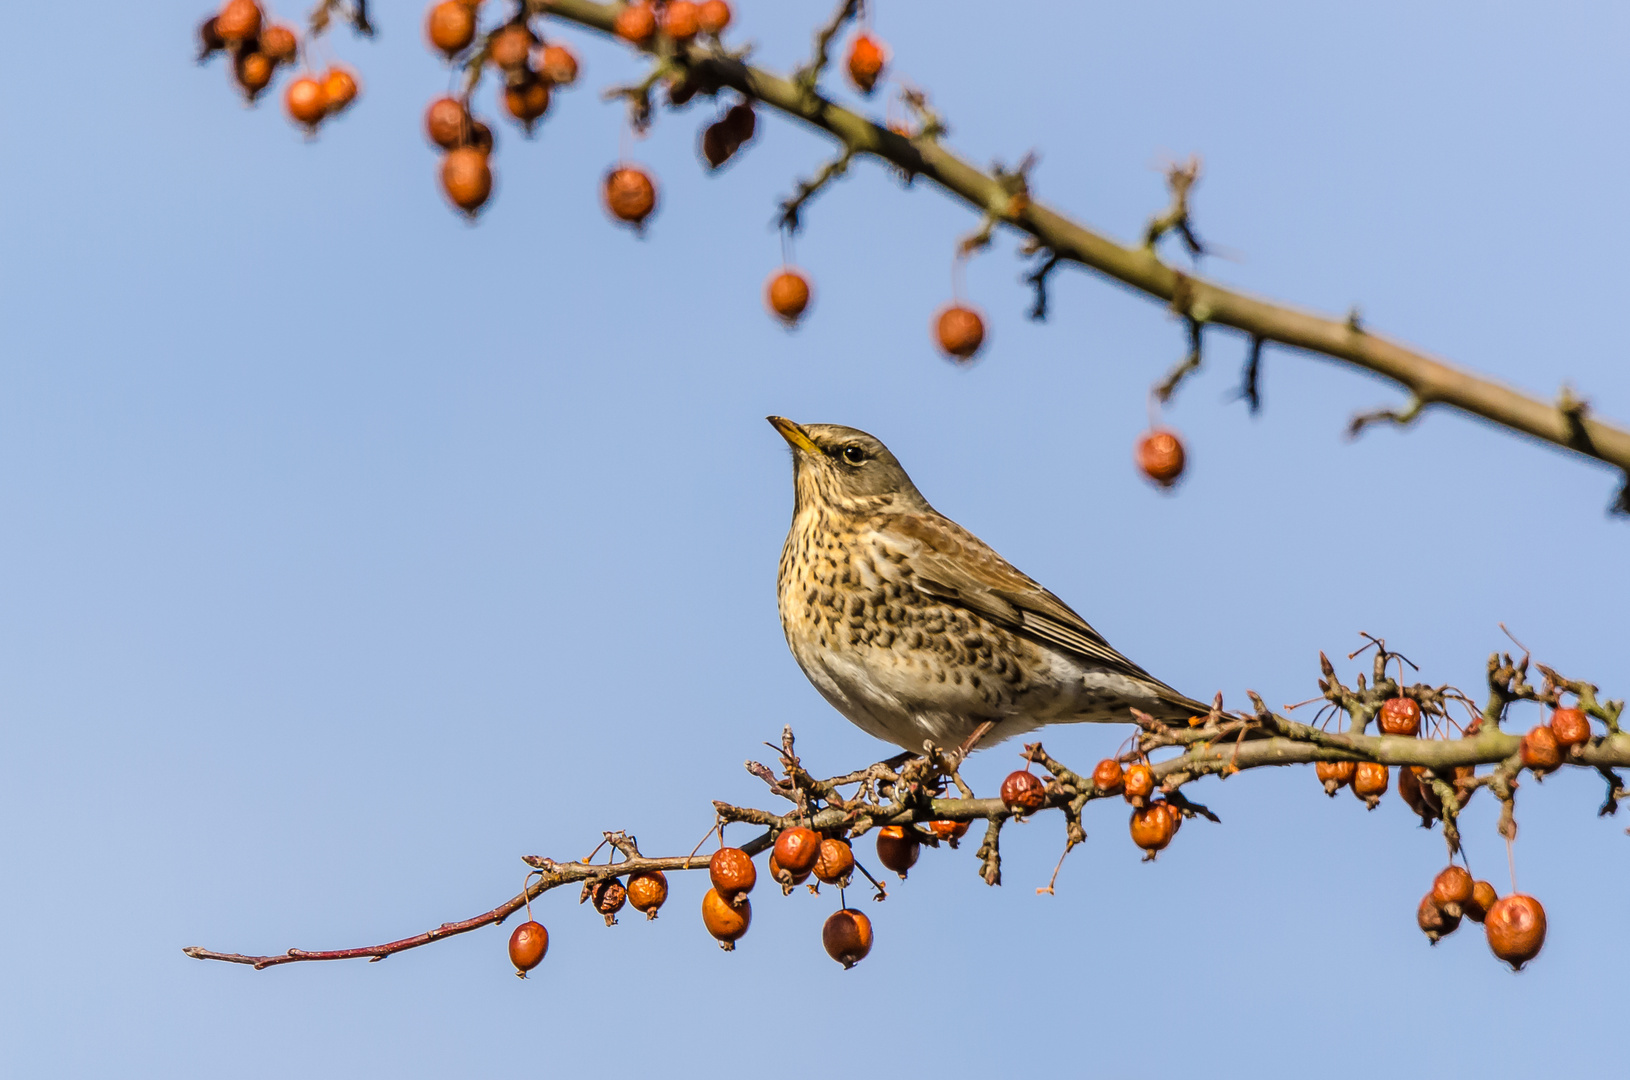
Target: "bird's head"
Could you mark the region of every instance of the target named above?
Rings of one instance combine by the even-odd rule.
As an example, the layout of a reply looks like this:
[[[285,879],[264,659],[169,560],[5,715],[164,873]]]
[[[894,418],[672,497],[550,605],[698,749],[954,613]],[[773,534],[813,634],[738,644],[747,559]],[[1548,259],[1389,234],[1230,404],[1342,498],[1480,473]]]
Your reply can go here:
[[[792,448],[795,474],[795,512],[811,505],[824,505],[848,512],[919,511],[927,508],[927,504],[895,457],[881,441],[862,431],[841,425],[821,424],[800,425],[783,417],[773,416],[767,418]]]

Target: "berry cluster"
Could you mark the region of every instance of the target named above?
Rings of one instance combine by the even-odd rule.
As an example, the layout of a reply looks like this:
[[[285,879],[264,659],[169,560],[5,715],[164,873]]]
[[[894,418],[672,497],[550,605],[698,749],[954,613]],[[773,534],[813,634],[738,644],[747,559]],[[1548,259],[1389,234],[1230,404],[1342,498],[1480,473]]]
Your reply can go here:
[[[227,0],[216,14],[202,21],[198,31],[201,62],[223,52],[230,57],[232,77],[249,102],[253,102],[270,86],[278,69],[293,66],[304,52],[299,35],[289,26],[270,22],[256,0]],[[314,132],[323,121],[346,110],[358,96],[359,87],[355,74],[343,66],[331,65],[321,72],[308,68],[289,83],[283,100],[289,118],[309,132]]]
[[[1421,900],[1417,912],[1417,924],[1433,945],[1456,930],[1464,917],[1483,924],[1490,949],[1496,957],[1518,971],[1543,948],[1546,930],[1546,917],[1540,902],[1531,896],[1514,892],[1502,898],[1498,897],[1494,886],[1486,881],[1474,880],[1469,871],[1460,866],[1450,865],[1437,875],[1430,890]]]

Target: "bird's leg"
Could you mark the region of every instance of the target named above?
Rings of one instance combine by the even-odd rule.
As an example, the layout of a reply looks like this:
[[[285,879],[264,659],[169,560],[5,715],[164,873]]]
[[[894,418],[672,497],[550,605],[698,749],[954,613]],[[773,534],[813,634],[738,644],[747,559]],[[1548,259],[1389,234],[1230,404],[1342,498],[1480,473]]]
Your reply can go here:
[[[981,723],[960,746],[957,752],[958,762],[965,761],[968,756],[977,746],[980,741],[993,730],[997,721],[987,720]]]

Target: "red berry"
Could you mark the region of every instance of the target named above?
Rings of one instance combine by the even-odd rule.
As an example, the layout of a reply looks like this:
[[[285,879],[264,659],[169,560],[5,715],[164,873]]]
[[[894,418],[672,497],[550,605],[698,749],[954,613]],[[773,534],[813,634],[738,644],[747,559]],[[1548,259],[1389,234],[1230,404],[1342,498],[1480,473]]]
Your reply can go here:
[[[907,827],[892,825],[880,828],[876,842],[876,848],[879,860],[886,868],[895,872],[904,880],[911,866],[916,862],[920,852],[920,842],[914,831]]]
[[[461,101],[451,97],[444,97],[432,102],[426,111],[425,120],[426,134],[435,145],[450,150],[466,142],[470,117]]]
[[[959,839],[967,833],[970,823],[963,821],[935,820],[927,823],[930,830],[940,841],[953,842]]]
[[[443,160],[441,176],[444,191],[453,204],[472,217],[490,197],[493,182],[488,153],[471,146],[459,146],[448,152]]]
[[[1543,773],[1556,769],[1562,763],[1562,751],[1554,734],[1549,727],[1542,725],[1535,727],[1522,738],[1520,753],[1523,764],[1537,773]]]
[[[1379,716],[1379,727],[1385,735],[1414,736],[1419,733],[1421,720],[1421,708],[1415,700],[1405,697],[1394,697],[1386,700],[1382,705]]]
[[[290,118],[310,130],[314,130],[326,115],[328,106],[327,97],[320,82],[313,77],[301,77],[290,82],[285,92],[285,106]]]
[[[1592,733],[1589,718],[1580,708],[1559,708],[1553,712],[1549,726],[1557,743],[1564,749],[1582,745],[1590,740]]]
[[[823,945],[830,956],[849,970],[869,953],[873,938],[871,922],[863,912],[853,909],[844,908],[836,912],[825,921],[822,934]]]
[[[1092,781],[1096,792],[1103,795],[1113,795],[1121,792],[1124,787],[1125,773],[1119,762],[1114,759],[1104,759],[1097,764],[1092,775]]]
[[[982,319],[973,309],[959,304],[951,304],[940,311],[936,321],[936,340],[942,351],[950,358],[959,362],[968,361],[977,353],[985,339],[985,331]]]
[[[821,841],[819,857],[813,869],[814,875],[822,882],[842,887],[846,886],[854,866],[853,851],[848,843],[840,839],[826,838]]]
[[[259,37],[259,50],[263,53],[275,64],[283,64],[291,62],[295,59],[298,49],[298,37],[291,28],[281,25],[272,25],[262,30]]]
[[[1474,884],[1472,900],[1465,907],[1465,914],[1474,921],[1480,923],[1484,921],[1487,912],[1497,901],[1497,894],[1492,884],[1486,881],[1478,881]]]
[[[771,312],[789,328],[795,326],[808,307],[811,299],[811,290],[809,282],[802,272],[790,267],[780,271],[771,277],[766,286],[766,302]]]
[[[1359,762],[1356,766],[1352,787],[1355,796],[1366,801],[1370,808],[1374,809],[1379,803],[1381,795],[1385,793],[1389,785],[1390,775],[1386,766],[1370,762]]]
[[[1169,488],[1174,485],[1185,469],[1185,453],[1182,443],[1176,434],[1167,430],[1154,430],[1142,437],[1137,444],[1136,453],[1138,467],[1147,478],[1163,488]]]
[[[1046,800],[1046,786],[1042,780],[1027,770],[1018,770],[1009,774],[1002,783],[1000,790],[1000,798],[1007,808],[1021,815],[1029,813],[1042,807]]]
[[[578,77],[579,65],[575,55],[566,47],[556,44],[546,45],[539,53],[536,62],[537,71],[541,76],[557,86],[563,87],[572,85]]]
[[[687,41],[696,36],[700,29],[698,6],[691,0],[670,0],[664,6],[661,15],[661,29],[666,36],[676,41]]]
[[[476,14],[474,6],[459,0],[444,0],[430,8],[427,18],[426,33],[431,45],[450,58],[470,45],[474,39],[476,28]]]
[[[605,178],[603,193],[606,206],[614,217],[639,229],[656,206],[656,189],[650,177],[640,168],[629,166],[622,166],[609,172]]]
[[[1130,821],[1130,832],[1135,844],[1151,854],[1147,857],[1152,858],[1154,853],[1166,847],[1177,831],[1172,809],[1164,801],[1156,801],[1147,806],[1134,809]]]
[[[805,870],[800,873],[795,873],[781,866],[775,854],[772,853],[768,860],[768,871],[771,878],[782,886],[783,895],[790,895],[796,885],[801,884],[811,876],[811,870]]]
[[[550,103],[549,83],[541,78],[532,77],[518,83],[505,85],[503,92],[503,103],[507,112],[530,132],[538,119],[546,113]]]
[[[710,889],[704,896],[702,903],[702,914],[704,925],[710,934],[719,941],[721,948],[728,952],[734,949],[734,942],[740,939],[748,930],[751,919],[751,904],[743,895],[733,902],[722,897],[717,889]]]
[[[536,967],[542,960],[546,954],[549,942],[547,929],[535,921],[526,921],[516,928],[509,940],[508,950],[511,961],[517,970],[517,974],[524,978],[526,973]]]
[[[1356,763],[1349,761],[1316,763],[1316,773],[1327,794],[1333,797],[1338,789],[1351,783],[1356,771]]]
[[[726,0],[706,0],[698,6],[697,19],[701,31],[709,35],[718,36],[731,23],[732,11]]]
[[[852,42],[847,62],[847,68],[851,81],[860,92],[868,95],[872,92],[884,69],[887,59],[883,46],[869,34],[863,32],[856,35]]]
[[[1430,895],[1433,902],[1446,913],[1457,917],[1464,913],[1468,905],[1473,904],[1475,883],[1469,872],[1461,866],[1450,865],[1436,875]]]
[[[270,84],[274,70],[274,66],[270,59],[258,51],[244,51],[236,57],[233,70],[235,79],[251,102]]]
[[[488,38],[488,58],[493,65],[506,72],[515,73],[526,69],[536,38],[524,23],[509,23],[496,31]]]
[[[636,2],[627,4],[618,13],[615,19],[613,29],[616,35],[634,44],[643,44],[650,40],[657,30],[657,17],[651,5],[643,0],[636,0]]]
[[[660,908],[666,900],[668,893],[668,887],[665,875],[661,870],[638,871],[629,877],[627,888],[628,900],[636,910],[646,914],[648,919],[655,919]]]
[[[744,898],[753,888],[756,883],[756,869],[750,857],[741,848],[722,848],[712,856],[709,864],[710,880],[715,890],[726,899]]]
[[[216,33],[226,42],[233,43],[256,40],[262,25],[262,13],[259,5],[252,0],[227,0],[216,17]]]
[[[774,843],[773,854],[779,865],[795,875],[806,874],[812,871],[821,854],[821,836],[810,829],[800,825],[782,831]]]
[[[1539,953],[1543,945],[1546,932],[1546,917],[1543,907],[1535,898],[1523,894],[1513,893],[1497,900],[1487,910],[1484,921],[1486,935],[1491,949],[1498,958],[1510,964],[1513,970],[1519,970]]]
[[[322,84],[327,101],[329,114],[341,112],[355,100],[358,94],[358,84],[354,75],[345,68],[336,66],[327,70],[322,79]]]
[[[1125,770],[1123,782],[1123,795],[1127,801],[1136,805],[1151,795],[1154,789],[1154,779],[1149,764],[1139,762],[1130,766]]]

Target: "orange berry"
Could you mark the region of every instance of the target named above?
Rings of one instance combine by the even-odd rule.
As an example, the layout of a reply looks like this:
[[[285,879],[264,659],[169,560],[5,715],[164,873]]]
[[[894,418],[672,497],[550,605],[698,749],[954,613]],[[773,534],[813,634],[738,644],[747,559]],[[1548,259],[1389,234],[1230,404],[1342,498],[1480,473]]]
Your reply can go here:
[[[702,903],[702,918],[707,931],[719,942],[722,949],[729,951],[734,950],[734,942],[740,939],[749,929],[751,918],[751,904],[744,896],[740,896],[733,902],[721,896],[717,889],[710,889],[704,896]]]
[[[1414,736],[1419,733],[1421,720],[1421,708],[1415,700],[1405,697],[1388,698],[1383,704],[1379,714],[1379,728],[1385,735]]]
[[[789,328],[796,325],[810,303],[811,291],[808,279],[799,271],[790,267],[782,270],[771,277],[766,286],[766,302],[771,312]]]
[[[234,77],[251,102],[270,84],[274,70],[274,66],[269,58],[257,51],[244,51],[237,56],[234,63]]]
[[[493,181],[488,153],[471,146],[459,146],[448,152],[443,161],[441,175],[443,189],[448,198],[462,211],[473,217],[490,197]]]
[[[1154,430],[1142,437],[1136,446],[1136,458],[1138,466],[1145,476],[1163,488],[1169,488],[1175,484],[1185,468],[1185,453],[1182,443],[1176,434],[1167,430]]]
[[[965,821],[935,820],[927,823],[930,831],[941,841],[952,842],[957,840],[966,834],[969,828],[969,823]]]
[[[524,23],[509,23],[496,31],[488,38],[488,58],[493,65],[507,72],[518,72],[526,67],[537,38]]]
[[[661,28],[664,34],[675,41],[687,41],[696,36],[700,29],[698,6],[691,0],[670,0],[664,6],[661,16]]]
[[[433,47],[443,52],[449,58],[465,49],[473,42],[476,30],[476,12],[474,7],[459,0],[444,0],[430,8],[427,18],[426,29],[427,37]]]
[[[1560,708],[1553,712],[1549,726],[1557,743],[1564,749],[1585,744],[1591,738],[1592,732],[1589,719],[1582,709],[1575,708]]]
[[[1154,789],[1154,779],[1149,764],[1139,762],[1128,767],[1124,772],[1123,787],[1123,795],[1127,801],[1135,804],[1151,795]]]
[[[781,832],[775,841],[773,853],[780,865],[796,875],[806,873],[813,869],[821,854],[821,836],[813,830],[802,826],[795,826]]]
[[[1562,763],[1562,751],[1554,734],[1548,726],[1541,725],[1535,727],[1523,737],[1520,748],[1520,753],[1523,764],[1537,773],[1543,773],[1556,769]]]
[[[641,169],[631,166],[622,166],[610,171],[605,178],[603,192],[606,207],[614,217],[639,229],[656,206],[656,189],[650,177]]]
[[[328,102],[322,84],[313,77],[301,77],[290,82],[285,92],[285,106],[290,118],[310,130],[314,130],[327,114]]]
[[[1370,762],[1359,762],[1356,766],[1351,786],[1355,796],[1366,801],[1372,809],[1379,804],[1380,797],[1389,787],[1390,773],[1386,766]]]
[[[855,865],[852,850],[849,844],[841,839],[825,838],[820,843],[819,856],[813,869],[814,874],[821,882],[845,887]]]
[[[892,825],[880,828],[876,842],[876,848],[879,860],[885,867],[897,873],[902,880],[906,879],[909,870],[917,860],[920,853],[920,842],[915,832],[908,827]]]
[[[1436,875],[1430,895],[1433,902],[1446,913],[1457,917],[1465,913],[1466,907],[1474,902],[1475,882],[1469,872],[1461,866],[1450,865]]]
[[[259,5],[252,0],[227,0],[216,17],[216,32],[228,44],[256,40],[262,25],[262,13]]]
[[[330,115],[343,111],[357,98],[359,90],[357,80],[350,71],[342,67],[335,66],[328,69],[322,79],[322,84],[328,104],[328,111]]]
[[[970,360],[979,350],[985,339],[985,329],[981,317],[973,309],[954,303],[942,309],[936,320],[936,340],[941,350],[950,358],[960,362]]]
[[[872,926],[868,916],[859,910],[844,908],[836,912],[825,921],[822,933],[823,946],[831,957],[842,964],[846,970],[851,968],[868,954],[873,940]]]
[[[1535,898],[1522,894],[1514,893],[1501,898],[1488,907],[1484,921],[1486,935],[1491,949],[1498,958],[1510,964],[1513,970],[1519,970],[1542,949],[1546,932],[1546,917],[1543,907]]]
[[[651,5],[643,0],[637,0],[623,7],[618,13],[615,19],[613,29],[616,35],[634,44],[643,44],[650,40],[657,30],[657,17]]]
[[[573,53],[565,47],[557,44],[545,45],[536,58],[536,69],[541,76],[557,86],[563,87],[572,85],[577,79],[579,71],[578,61]]]
[[[1316,774],[1328,795],[1333,797],[1338,789],[1352,782],[1356,769],[1356,763],[1348,761],[1316,763]]]
[[[1149,857],[1167,846],[1176,832],[1176,826],[1171,808],[1164,801],[1156,801],[1147,806],[1134,809],[1130,821],[1130,832],[1135,844],[1150,853]]]
[[[517,970],[517,974],[522,977],[540,963],[546,954],[549,942],[547,929],[535,921],[527,921],[518,926],[510,937],[508,947],[509,958]]]
[[[881,76],[887,60],[885,51],[881,44],[869,34],[861,31],[852,41],[847,62],[848,75],[855,86],[862,94],[870,94]]]
[[[1433,946],[1443,937],[1457,929],[1460,921],[1459,911],[1452,913],[1436,904],[1432,894],[1428,893],[1421,900],[1417,910],[1417,924]]]
[[[646,914],[648,919],[655,919],[659,910],[667,899],[668,887],[665,875],[661,870],[645,870],[630,875],[626,888],[629,902],[636,910]]]
[[[1111,795],[1119,793],[1123,790],[1125,775],[1121,765],[1115,758],[1101,760],[1096,766],[1092,775],[1092,781],[1096,792],[1103,795]]]
[[[506,85],[503,91],[503,101],[506,111],[530,132],[538,119],[546,113],[550,102],[550,90],[548,81],[534,77],[519,83]]]
[[[261,31],[259,38],[259,50],[263,53],[275,64],[291,63],[295,58],[298,50],[298,38],[294,30],[289,27],[281,25],[272,25]]]
[[[595,908],[605,919],[608,926],[615,924],[615,914],[623,908],[627,899],[627,888],[615,877],[596,882],[590,887],[589,894]]]
[[[1043,806],[1046,800],[1046,786],[1042,780],[1027,770],[1018,770],[1009,774],[1004,780],[1000,788],[1000,798],[1007,808],[1019,814],[1027,814]]]
[[[709,35],[718,36],[731,23],[732,11],[726,0],[705,0],[697,8],[697,19],[700,30]]]
[[[727,899],[744,899],[756,883],[756,869],[751,858],[742,849],[726,847],[714,853],[709,863],[710,879],[715,890]]]
[[[768,871],[771,878],[781,885],[784,895],[790,895],[796,885],[801,884],[811,876],[811,870],[805,870],[800,873],[795,873],[783,867],[779,862],[776,856],[773,852],[768,859]]]
[[[1498,899],[1497,894],[1492,884],[1486,881],[1478,881],[1474,884],[1472,900],[1465,907],[1465,914],[1474,921],[1480,923],[1484,921],[1487,911],[1492,908]]]
[[[462,102],[452,97],[445,97],[433,101],[426,111],[425,120],[426,134],[433,143],[442,148],[450,150],[464,143],[467,137],[470,118]]]

